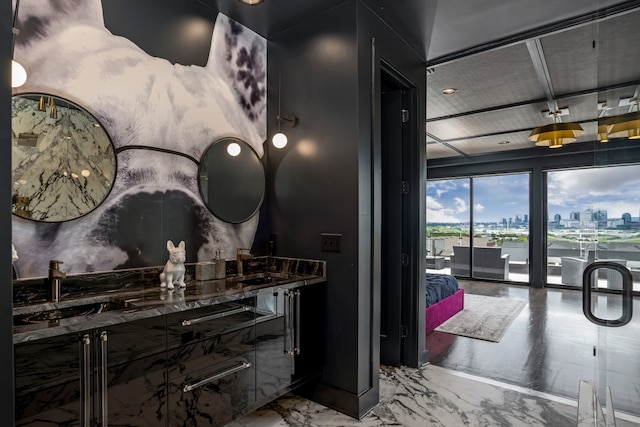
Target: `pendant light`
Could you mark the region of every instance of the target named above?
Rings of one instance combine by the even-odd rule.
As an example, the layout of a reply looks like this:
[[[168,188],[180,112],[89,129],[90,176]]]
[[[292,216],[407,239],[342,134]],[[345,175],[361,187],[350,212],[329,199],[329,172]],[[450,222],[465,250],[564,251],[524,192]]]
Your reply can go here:
[[[14,59],[15,39],[19,33],[19,29],[16,28],[17,18],[19,6],[19,0],[16,0],[16,5],[13,18],[12,29],[12,45],[11,56],[12,60],[11,83],[12,88],[16,88],[22,86],[26,82],[27,78],[27,74],[25,68],[18,62]]]
[[[278,101],[278,114],[276,118],[278,122],[278,132],[272,137],[272,141],[273,145],[277,148],[284,148],[287,144],[288,140],[285,134],[281,130],[281,122],[283,121],[289,123],[291,127],[295,127],[298,121],[297,117],[294,114],[290,117],[283,117],[281,114],[281,78],[279,75]]]
[[[616,138],[640,139],[640,98],[635,98],[631,100],[635,105],[636,111],[617,116],[610,117],[609,137]]]
[[[528,139],[534,142],[536,146],[539,146],[553,148],[560,148],[565,144],[575,142],[578,136],[582,135],[584,132],[583,128],[577,123],[557,123],[558,112],[553,113],[554,123],[533,129]]]

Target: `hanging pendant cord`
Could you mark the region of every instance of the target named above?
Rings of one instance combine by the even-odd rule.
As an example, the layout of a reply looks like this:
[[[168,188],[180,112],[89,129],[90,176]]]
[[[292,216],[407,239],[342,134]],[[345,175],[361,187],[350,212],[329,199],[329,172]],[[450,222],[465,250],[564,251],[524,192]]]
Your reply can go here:
[[[19,31],[16,26],[20,0],[16,0],[16,4],[12,23],[12,39],[11,56],[12,60],[14,59],[14,55],[15,43],[16,36],[19,32]]]

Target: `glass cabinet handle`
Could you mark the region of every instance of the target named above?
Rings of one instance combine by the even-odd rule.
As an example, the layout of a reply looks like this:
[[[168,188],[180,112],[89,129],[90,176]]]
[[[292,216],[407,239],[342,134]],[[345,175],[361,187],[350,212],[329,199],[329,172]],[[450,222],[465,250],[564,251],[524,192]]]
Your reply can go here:
[[[107,389],[107,375],[108,371],[107,352],[107,331],[102,331],[99,336],[100,343],[101,349],[101,367],[100,371],[101,377],[101,385],[100,383],[101,391],[100,395],[101,401],[101,414],[102,426],[108,426]]]
[[[301,293],[298,289],[294,292],[295,298],[295,336],[294,351],[296,355],[299,355],[301,350],[300,339],[301,314],[301,308],[300,303]]]
[[[220,318],[240,313],[245,312],[251,310],[251,307],[247,306],[243,306],[238,308],[232,309],[225,311],[198,318],[190,319],[185,319],[181,321],[182,326],[188,326],[199,323]]]
[[[295,291],[286,291],[285,296],[285,311],[286,321],[285,326],[287,331],[287,335],[285,338],[285,353],[291,356],[295,355],[295,345],[294,340],[295,328],[293,322],[295,306],[294,305],[294,301]]]
[[[224,377],[251,367],[251,363],[243,361],[237,364],[237,365],[194,383],[190,384],[185,384],[183,387],[183,392],[188,392]]]
[[[82,361],[81,374],[82,381],[81,400],[81,408],[82,412],[81,417],[81,423],[82,427],[90,427],[90,418],[91,406],[90,395],[91,387],[90,381],[91,369],[91,338],[87,333],[82,337],[81,344]]]

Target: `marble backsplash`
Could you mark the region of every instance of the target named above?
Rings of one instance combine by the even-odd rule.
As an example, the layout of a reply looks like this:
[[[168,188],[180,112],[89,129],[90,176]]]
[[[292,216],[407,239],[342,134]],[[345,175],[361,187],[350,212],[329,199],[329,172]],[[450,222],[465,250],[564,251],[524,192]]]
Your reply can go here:
[[[159,283],[159,276],[164,266],[151,267],[119,270],[108,272],[99,272],[74,275],[70,274],[62,280],[62,299],[80,298],[98,292],[107,292],[121,290],[133,291],[151,286],[155,282]],[[276,273],[302,275],[310,275],[326,277],[325,261],[282,257],[261,256],[243,260],[243,271],[245,275],[257,273]],[[23,305],[44,302],[49,300],[49,292],[46,276],[26,279],[18,279],[13,281],[13,305]],[[185,263],[185,281],[195,280],[195,263]],[[235,276],[237,272],[235,260],[226,260],[226,277]]]

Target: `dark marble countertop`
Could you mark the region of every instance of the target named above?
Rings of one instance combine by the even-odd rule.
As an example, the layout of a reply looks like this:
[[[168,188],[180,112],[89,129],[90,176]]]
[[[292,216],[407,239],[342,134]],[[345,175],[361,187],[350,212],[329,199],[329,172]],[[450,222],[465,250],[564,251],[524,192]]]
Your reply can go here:
[[[160,287],[158,275],[161,269],[135,269],[118,272],[100,273],[76,276],[68,279],[70,290],[57,302],[35,301],[24,296],[28,285],[33,288],[35,283],[42,285],[42,280],[14,284],[14,289],[18,286],[24,286],[14,299],[13,315],[14,319],[14,344],[147,318],[255,296],[326,281],[325,262],[321,261],[274,257],[263,257],[245,265],[245,275],[239,277],[235,273],[234,261],[228,261],[227,279],[197,281],[192,274],[193,265],[187,265],[186,287],[169,290]],[[68,317],[59,317],[55,311],[66,311]],[[47,320],[50,313],[52,320]]]

